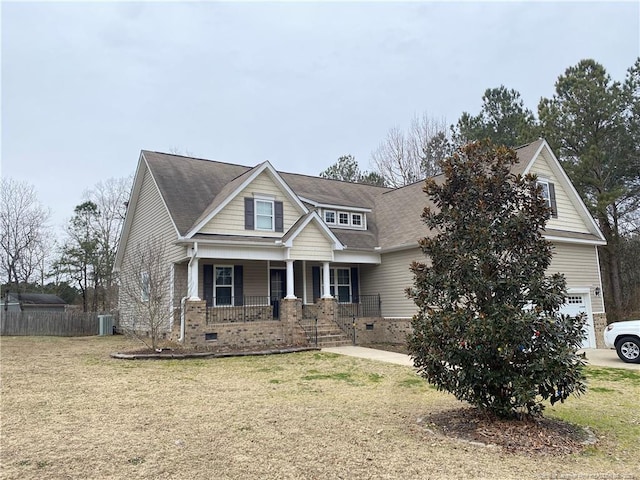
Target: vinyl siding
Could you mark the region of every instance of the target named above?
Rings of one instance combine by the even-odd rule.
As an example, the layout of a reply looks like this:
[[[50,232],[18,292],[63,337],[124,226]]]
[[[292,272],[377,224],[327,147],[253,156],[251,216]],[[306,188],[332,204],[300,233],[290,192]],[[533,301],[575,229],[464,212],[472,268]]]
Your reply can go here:
[[[592,309],[594,313],[599,313],[604,312],[603,300],[602,293],[596,297],[593,292],[597,286],[602,291],[602,287],[600,283],[599,270],[596,253],[596,247],[592,245],[582,245],[557,243],[553,245],[554,247],[554,253],[551,264],[548,270],[548,274],[559,272],[564,274],[567,282],[567,288],[589,288],[590,292]]]
[[[185,248],[172,245],[178,236],[151,175],[144,165],[144,174],[141,189],[137,200],[129,234],[126,243],[123,259],[121,278],[121,282],[127,282],[127,262],[138,245],[142,244],[150,238],[162,239],[165,244],[165,252],[167,268],[173,263],[183,259],[186,255]],[[123,296],[119,297],[119,306],[123,322],[127,322],[132,312],[132,308]]]
[[[263,172],[231,201],[201,229],[199,233],[256,236],[260,237],[269,236],[280,236],[282,233],[259,230],[245,230],[244,215],[244,198],[262,194],[273,197],[275,201],[283,201],[283,216],[285,232],[296,222],[300,215],[298,208],[280,189],[278,185],[273,181],[268,173]]]
[[[412,317],[416,311],[415,303],[406,296],[405,289],[413,285],[413,273],[408,269],[412,261],[424,261],[425,257],[418,248],[396,252],[386,253],[381,256],[382,263],[378,265],[360,265],[360,294],[367,295],[381,294],[382,317]]]
[[[205,262],[201,260],[199,267],[199,297],[204,299],[203,282],[203,264],[209,264],[223,266],[228,266],[243,265],[243,296],[268,296],[268,275],[267,262],[257,262],[237,260],[229,260],[225,259],[218,262],[214,260]]]
[[[383,254],[381,265],[360,265],[360,294],[365,295],[381,294],[382,313],[383,317],[410,317],[416,313],[416,307],[412,300],[406,297],[405,288],[413,286],[413,273],[408,269],[413,260],[422,261],[426,260],[418,248],[404,251]],[[593,293],[596,287],[602,288],[599,277],[599,269],[596,253],[596,246],[558,243],[554,245],[554,255],[547,274],[560,272],[565,275],[567,282],[567,288],[588,288],[591,292],[591,301],[593,313],[604,312],[602,294],[596,297]]]
[[[309,223],[305,228],[293,241],[293,246],[290,252],[290,258],[296,260],[329,261],[333,260],[333,255],[332,246],[326,237],[315,223]]]
[[[581,218],[572,202],[570,201],[569,196],[552,170],[543,155],[539,155],[533,166],[531,168],[529,172],[537,175],[541,179],[548,180],[554,184],[555,188],[556,201],[558,214],[557,218],[550,218],[547,224],[548,228],[575,232],[590,233],[582,218]]]

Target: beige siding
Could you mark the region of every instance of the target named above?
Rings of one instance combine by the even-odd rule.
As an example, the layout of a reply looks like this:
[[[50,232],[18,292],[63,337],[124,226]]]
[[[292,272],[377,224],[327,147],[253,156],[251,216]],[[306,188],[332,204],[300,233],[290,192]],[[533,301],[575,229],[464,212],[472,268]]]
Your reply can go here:
[[[546,159],[541,154],[532,167],[530,173],[536,174],[539,178],[551,181],[554,185],[555,189],[556,201],[558,214],[557,218],[550,218],[547,224],[547,228],[586,233],[590,233],[582,218],[578,213],[573,203],[569,200],[569,196],[550,167]]]
[[[290,252],[290,257],[295,260],[302,260],[329,261],[333,259],[332,246],[326,237],[315,223],[309,223],[304,229],[293,241],[293,246]]]
[[[199,267],[199,294],[200,298],[204,298],[203,285],[203,264],[209,264],[223,266],[228,266],[243,265],[243,296],[268,296],[268,275],[267,262],[254,261],[224,260],[218,261],[213,260],[205,262],[201,261]]]
[[[123,258],[121,277],[121,282],[127,282],[127,263],[138,245],[143,243],[150,238],[162,239],[166,246],[165,254],[168,270],[171,264],[185,257],[186,253],[185,248],[172,245],[177,238],[177,234],[172,222],[151,175],[144,166],[144,172],[142,184],[136,204]],[[119,297],[119,305],[122,321],[126,324],[129,320],[133,312],[132,308],[123,296]]]
[[[413,260],[424,261],[424,256],[418,248],[383,254],[381,265],[360,265],[360,294],[365,295],[381,294],[382,313],[383,317],[411,317],[416,311],[415,303],[406,296],[405,289],[413,285],[413,273],[408,269]]]
[[[592,245],[581,245],[558,243],[554,245],[554,254],[551,265],[548,270],[548,274],[559,272],[564,274],[567,282],[567,288],[589,288],[590,292],[592,309],[594,313],[599,313],[604,311],[602,298],[602,293],[598,296],[593,295],[596,287],[602,289],[600,284],[599,271],[599,267],[596,254],[596,247]]]
[[[264,236],[272,233],[259,230],[245,230],[244,225],[244,198],[260,194],[274,197],[274,200],[283,202],[284,227],[285,232],[296,222],[300,215],[298,208],[280,189],[280,188],[271,178],[268,173],[263,172],[241,192],[201,229],[199,233],[257,236]]]
[[[404,251],[383,254],[381,265],[360,265],[360,294],[367,295],[380,294],[382,303],[382,313],[384,317],[411,317],[417,310],[412,300],[406,297],[405,288],[413,286],[413,274],[408,268],[413,260],[424,261],[425,258],[417,248]],[[599,280],[597,259],[595,246],[588,245],[554,244],[554,257],[547,274],[558,272],[563,273],[567,280],[567,288],[590,288],[592,309],[595,314],[603,311],[602,294],[596,297],[593,293],[596,287],[602,288]]]

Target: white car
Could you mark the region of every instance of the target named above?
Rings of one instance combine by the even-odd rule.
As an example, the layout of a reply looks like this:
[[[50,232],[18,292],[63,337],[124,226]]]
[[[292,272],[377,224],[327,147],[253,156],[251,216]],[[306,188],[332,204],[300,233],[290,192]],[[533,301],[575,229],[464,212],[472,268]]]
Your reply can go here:
[[[604,342],[607,347],[611,348],[615,348],[619,357],[623,362],[630,363],[640,363],[640,320],[632,320],[630,321],[615,322],[608,325],[604,331]]]

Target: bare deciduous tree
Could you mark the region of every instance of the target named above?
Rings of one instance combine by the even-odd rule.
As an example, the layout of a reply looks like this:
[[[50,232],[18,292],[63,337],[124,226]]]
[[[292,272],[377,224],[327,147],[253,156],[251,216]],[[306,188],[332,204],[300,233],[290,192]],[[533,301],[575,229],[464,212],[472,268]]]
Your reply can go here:
[[[146,240],[138,244],[127,254],[121,270],[120,285],[120,293],[125,305],[122,312],[121,326],[127,334],[139,340],[148,347],[156,350],[164,332],[169,329],[172,316],[170,305],[171,264],[166,260],[165,249],[165,244],[160,238],[150,237]]]
[[[92,190],[86,191],[84,195],[86,200],[93,202],[98,208],[100,214],[96,217],[94,225],[98,241],[99,260],[97,273],[100,278],[100,282],[103,287],[103,296],[102,301],[105,311],[114,308],[117,302],[117,294],[114,284],[113,268],[120,235],[126,212],[126,204],[128,200],[132,184],[132,176],[119,178],[110,178],[103,182],[97,183]]]
[[[423,116],[414,116],[406,133],[396,127],[390,129],[386,137],[372,154],[372,163],[377,172],[384,178],[387,185],[394,187],[400,187],[437,174],[439,170],[438,163],[452,152],[452,148],[445,119],[438,120],[431,118],[424,112]]]
[[[9,283],[13,283],[17,286],[22,283],[29,283],[34,275],[42,266],[47,249],[48,233],[47,222],[50,216],[50,212],[42,206],[37,197],[35,187],[25,182],[19,182],[9,178],[2,178],[0,185],[0,254],[1,266],[0,274],[5,277]]]

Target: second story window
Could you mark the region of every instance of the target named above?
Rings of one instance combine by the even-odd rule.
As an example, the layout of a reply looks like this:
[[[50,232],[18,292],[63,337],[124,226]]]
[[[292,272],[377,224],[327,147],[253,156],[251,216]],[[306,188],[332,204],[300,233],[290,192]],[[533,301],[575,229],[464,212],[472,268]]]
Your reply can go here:
[[[256,199],[255,205],[256,207],[256,219],[255,224],[257,230],[265,230],[274,231],[274,201],[262,200]]]
[[[362,226],[362,215],[358,213],[353,213],[351,217],[352,217],[352,225],[355,226],[359,227]]]
[[[258,197],[245,197],[244,202],[244,210],[245,230],[255,230],[277,232],[284,232],[284,215],[283,202],[262,196]]]
[[[557,208],[554,184],[548,181],[544,180],[540,180],[537,182],[541,189],[541,196],[545,201],[547,205],[551,210],[551,216],[556,219],[558,215]]]
[[[349,225],[349,214],[345,212],[340,212],[338,218],[340,226],[341,225]]]
[[[336,214],[335,211],[325,211],[325,222],[328,224],[335,224],[336,222],[336,217],[335,219]]]

